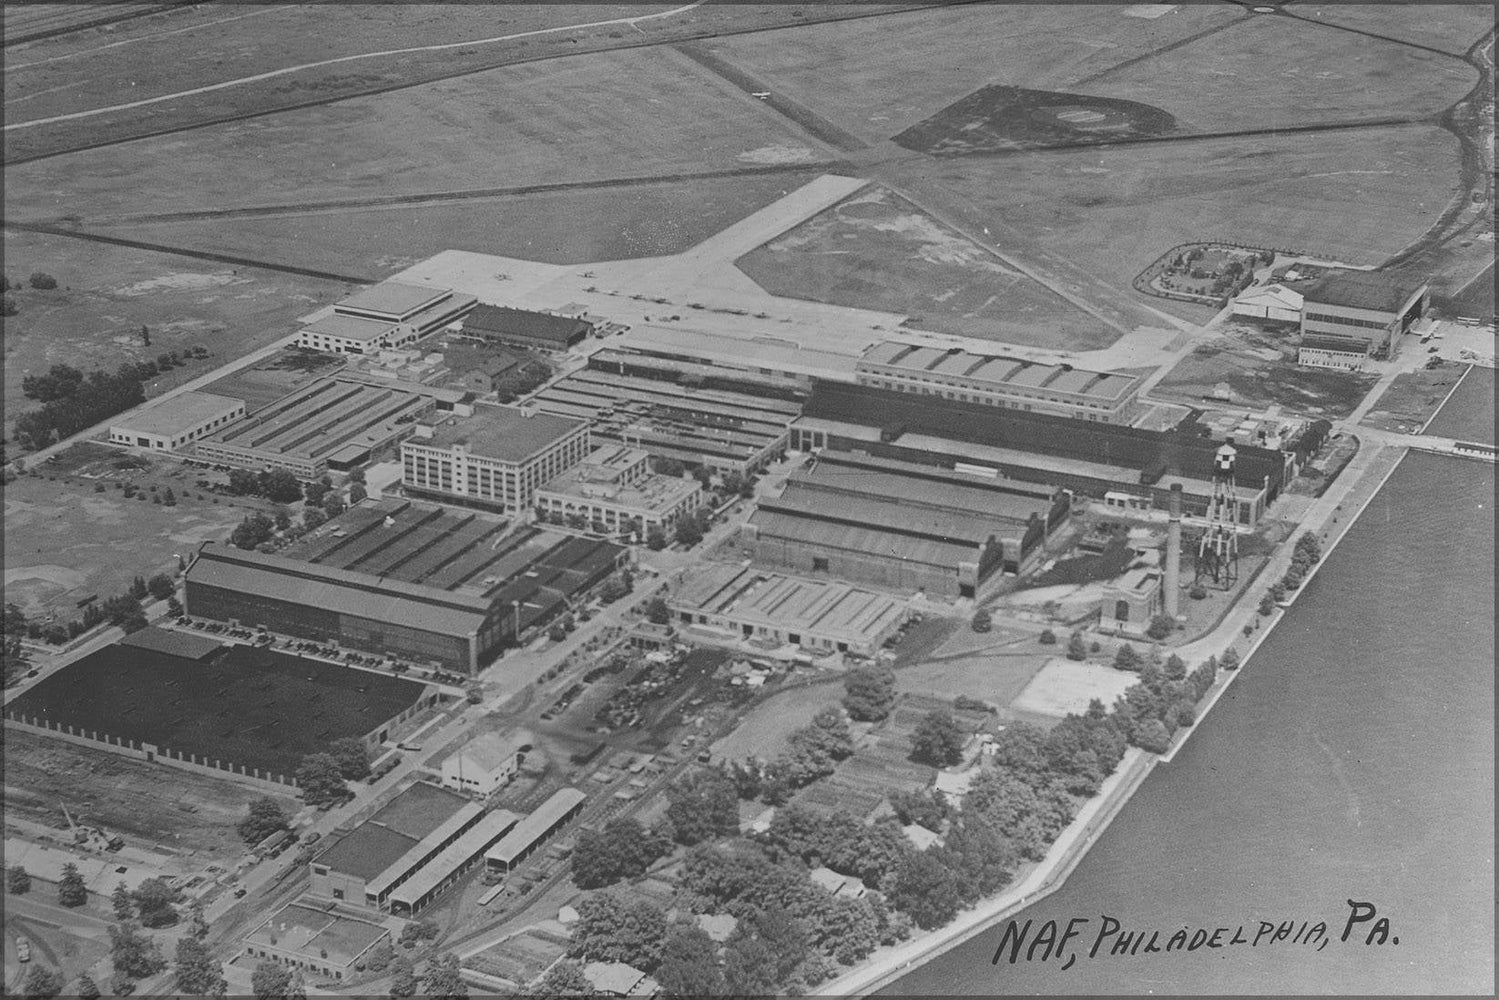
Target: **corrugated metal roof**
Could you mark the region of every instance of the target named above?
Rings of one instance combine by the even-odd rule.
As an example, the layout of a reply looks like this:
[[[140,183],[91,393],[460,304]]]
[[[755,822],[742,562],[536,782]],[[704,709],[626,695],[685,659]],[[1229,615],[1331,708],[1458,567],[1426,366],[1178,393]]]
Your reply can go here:
[[[465,332],[520,337],[548,342],[560,347],[565,347],[586,336],[592,328],[592,324],[579,319],[508,307],[480,303],[465,317],[463,327]]]
[[[529,848],[567,813],[586,799],[586,794],[576,788],[562,788],[553,794],[550,798],[518,824],[497,843],[486,852],[486,859],[511,864],[518,855]]]
[[[1374,272],[1342,271],[1330,273],[1301,289],[1306,305],[1322,304],[1380,312],[1395,313],[1420,290],[1426,286],[1426,281],[1413,276]]]
[[[815,547],[824,547],[943,567],[950,567],[977,559],[977,549],[971,545],[947,543],[900,534],[878,528],[849,526],[816,521],[793,514],[782,513],[762,508],[752,515],[750,521],[757,526],[762,537],[779,539]]]
[[[487,815],[413,875],[408,880],[391,892],[389,899],[412,907],[461,867],[469,862],[517,824],[522,817],[506,810],[494,810]]]

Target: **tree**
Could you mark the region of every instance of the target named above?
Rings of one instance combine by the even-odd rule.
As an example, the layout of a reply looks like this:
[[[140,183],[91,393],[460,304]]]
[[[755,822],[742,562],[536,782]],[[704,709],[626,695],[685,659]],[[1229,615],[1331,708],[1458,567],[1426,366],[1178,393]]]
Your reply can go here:
[[[577,996],[591,996],[594,992],[593,984],[586,978],[581,963],[563,958],[552,966],[529,995],[545,997]]]
[[[1047,645],[1055,645],[1057,642],[1057,637],[1054,631],[1047,629],[1041,632],[1039,638],[1040,644]]]
[[[448,998],[452,1000],[465,1000],[468,996],[467,989],[461,978],[459,961],[456,955],[450,952],[429,964],[423,980],[423,992],[424,996]]]
[[[257,512],[249,515],[234,530],[230,537],[230,543],[244,550],[252,550],[274,537],[274,522],[264,514]]]
[[[1159,641],[1169,636],[1176,627],[1176,622],[1170,615],[1158,614],[1152,618],[1146,630],[1147,637]]]
[[[1116,669],[1126,671],[1136,671],[1140,670],[1143,660],[1137,651],[1129,643],[1124,643],[1118,648],[1113,665]]]
[[[158,600],[165,600],[175,594],[175,586],[171,578],[164,574],[156,574],[146,583],[149,595]]]
[[[581,888],[599,888],[626,879],[636,878],[645,873],[648,867],[671,849],[670,840],[646,829],[639,821],[631,817],[621,817],[610,820],[601,833],[585,830],[580,833],[571,857],[574,882]]]
[[[886,667],[861,667],[851,671],[846,675],[844,684],[846,693],[842,703],[853,719],[860,721],[879,721],[888,716],[896,701],[894,671]]]
[[[267,796],[263,796],[250,802],[248,816],[240,822],[237,828],[238,833],[247,845],[254,846],[273,834],[290,827],[289,819],[277,801]]]
[[[671,821],[676,842],[689,846],[714,837],[732,835],[738,831],[738,797],[733,781],[719,769],[699,769],[685,774],[667,788],[668,805],[666,816]]]
[[[408,998],[415,995],[418,987],[418,982],[411,962],[404,954],[397,954],[393,963],[393,972],[389,988],[389,995],[393,998]]]
[[[968,737],[955,721],[951,713],[938,709],[927,713],[913,734],[913,757],[938,767],[942,767],[958,763],[962,758],[962,752]]]
[[[26,1000],[48,1000],[59,995],[63,987],[63,980],[60,974],[40,964],[33,964],[28,970],[21,987],[21,996]]]
[[[168,926],[177,923],[178,915],[173,905],[179,894],[159,878],[149,878],[142,881],[131,893],[131,899],[135,903],[141,924],[148,928],[156,928]]]
[[[307,482],[303,488],[306,506],[311,507],[322,507],[325,496],[333,489],[331,479],[325,475],[318,479]]]
[[[1164,675],[1169,681],[1180,682],[1187,674],[1185,661],[1176,653],[1172,653],[1167,659],[1164,668]]]
[[[132,896],[125,882],[121,880],[115,888],[111,896],[112,909],[117,920],[127,920],[132,918],[134,914],[134,908]]]
[[[1223,670],[1230,671],[1237,670],[1240,665],[1240,659],[1239,655],[1235,649],[1229,648],[1219,660],[1219,665]]]
[[[304,531],[313,531],[328,521],[328,518],[324,511],[318,508],[310,508],[304,511],[302,518],[302,524]]]
[[[303,497],[302,485],[293,473],[285,469],[275,469],[261,472],[257,478],[257,493],[278,504],[294,503]]]
[[[213,958],[208,949],[199,939],[188,936],[178,940],[175,950],[175,965],[174,972],[178,988],[183,994],[195,996],[224,996],[228,991],[221,964]]]
[[[330,519],[344,512],[346,505],[341,497],[335,492],[329,492],[324,496],[322,504],[322,510]]]
[[[943,863],[941,856],[928,851],[911,854],[902,864],[896,873],[890,896],[891,903],[904,912],[923,930],[930,930],[944,925],[951,921],[962,905],[962,889],[956,873]]]
[[[1088,652],[1087,644],[1080,632],[1074,631],[1071,635],[1066,650],[1067,659],[1075,661],[1081,661],[1086,659]]]
[[[646,537],[646,543],[648,548],[653,551],[659,551],[665,548],[668,542],[667,536],[661,526],[657,525],[652,525],[648,531]]]
[[[80,1000],[98,1000],[102,994],[98,986],[91,977],[84,975],[79,978],[75,990],[75,996]]]
[[[1158,719],[1151,719],[1135,729],[1132,742],[1142,749],[1155,753],[1164,753],[1170,748],[1171,740],[1170,734],[1163,723]]]
[[[313,805],[340,802],[349,795],[337,761],[332,755],[325,753],[308,754],[302,758],[296,773],[296,778],[306,802]]]
[[[779,904],[752,910],[741,918],[726,943],[724,973],[728,992],[735,995],[767,995],[776,993],[807,955],[808,933],[805,924]]]
[[[345,737],[334,741],[329,745],[328,752],[336,762],[341,776],[346,780],[351,781],[363,780],[369,777],[371,770],[368,744],[358,737]]]
[[[189,904],[189,935],[200,941],[206,940],[210,930],[201,902],[195,899]]]
[[[349,486],[349,504],[352,505],[359,503],[368,497],[368,491],[365,485],[356,481]]]
[[[260,489],[260,478],[252,470],[235,468],[230,470],[228,477],[228,488],[231,493],[238,495],[257,495]]]
[[[60,880],[58,884],[58,897],[60,905],[70,908],[74,908],[84,905],[87,901],[87,890],[86,885],[76,865],[70,861],[63,865]]]
[[[952,811],[945,798],[928,790],[898,791],[889,796],[889,800],[898,820],[904,825],[916,824],[934,832],[940,832],[943,824],[949,817]]]
[[[129,595],[137,600],[141,600],[149,595],[149,588],[144,578],[140,576],[135,576],[129,589]]]
[[[18,863],[7,869],[7,891],[15,895],[23,895],[29,892],[31,887],[31,878],[27,870]]]
[[[654,624],[665,624],[670,621],[671,613],[666,601],[660,596],[654,596],[645,604],[645,617]]]
[[[941,848],[939,857],[958,875],[958,884],[963,901],[968,904],[990,895],[1007,885],[1014,875],[1016,860],[1012,844],[978,816],[971,816],[954,825]]]
[[[980,608],[973,615],[971,621],[971,627],[974,632],[986,633],[992,630],[992,612],[987,608]]]
[[[54,277],[43,272],[35,272],[30,276],[29,283],[33,289],[46,290],[56,289],[58,284]]]
[[[690,548],[700,542],[704,536],[702,528],[694,518],[684,517],[677,521],[674,531],[674,538],[676,542]]]
[[[648,901],[624,902],[612,892],[606,891],[589,896],[577,907],[579,916],[572,929],[569,954],[586,960],[624,962],[648,973],[653,972],[660,963],[667,930],[666,916],[661,909]]]
[[[111,961],[116,972],[132,979],[142,979],[147,978],[163,970],[167,964],[156,943],[150,938],[140,934],[138,926],[129,920],[110,926],[109,931],[111,942]]]
[[[1276,606],[1273,596],[1267,593],[1261,599],[1257,610],[1260,617],[1267,617],[1274,613]]]
[[[85,376],[82,371],[64,364],[53,364],[46,374],[23,377],[21,384],[23,396],[40,402],[46,403],[69,397],[78,391],[85,383]]]
[[[724,995],[726,984],[717,959],[717,945],[705,931],[694,925],[672,927],[663,947],[663,957],[654,977],[669,995],[680,997],[713,996]]]
[[[282,1000],[288,993],[291,983],[291,970],[277,962],[269,960],[264,960],[257,963],[252,974],[252,991],[257,1000]]]

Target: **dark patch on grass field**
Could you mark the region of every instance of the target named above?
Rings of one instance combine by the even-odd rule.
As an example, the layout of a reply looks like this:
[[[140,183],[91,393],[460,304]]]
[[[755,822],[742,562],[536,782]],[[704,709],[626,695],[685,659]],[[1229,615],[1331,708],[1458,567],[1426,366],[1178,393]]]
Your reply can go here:
[[[975,92],[893,137],[893,141],[904,148],[934,156],[957,156],[1013,150],[1097,144],[1162,136],[1176,131],[1176,118],[1160,108],[1133,101],[991,84]]]

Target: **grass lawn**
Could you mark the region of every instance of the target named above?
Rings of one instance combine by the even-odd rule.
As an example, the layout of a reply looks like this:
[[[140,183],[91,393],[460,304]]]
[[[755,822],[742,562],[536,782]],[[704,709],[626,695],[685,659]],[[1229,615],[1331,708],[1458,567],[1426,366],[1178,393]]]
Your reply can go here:
[[[1341,25],[1460,54],[1495,26],[1491,7],[1474,4],[1388,4],[1354,5],[1339,3],[1305,4],[1297,3],[1294,12],[1302,18]]]
[[[1486,367],[1472,366],[1448,401],[1424,432],[1432,435],[1493,444],[1495,439],[1495,369]],[[1447,371],[1449,365],[1438,371]]]
[[[791,733],[810,724],[813,716],[823,708],[840,704],[845,692],[840,680],[781,692],[774,695],[749,712],[729,735],[711,746],[715,758],[721,757],[738,760],[753,756],[765,760],[772,760],[787,748],[787,740]]]
[[[346,295],[349,288],[338,283],[65,238],[6,231],[3,244],[9,277],[15,282],[38,270],[55,276],[60,287],[49,292],[27,288],[15,293],[21,312],[3,321],[5,417],[7,424],[20,413],[40,405],[22,396],[21,380],[61,362],[88,371],[98,367],[112,371],[124,362],[154,359],[162,353],[203,345],[211,357],[192,361],[145,385],[150,397],[294,331],[296,318]],[[143,347],[139,329],[148,328],[151,344]]]
[[[1423,369],[1399,374],[1379,398],[1370,412],[1360,421],[1361,425],[1389,431],[1416,433],[1436,411],[1462,376],[1465,369],[1461,366],[1444,365],[1435,369]]]
[[[173,575],[178,567],[174,554],[185,555],[202,540],[223,539],[248,512],[244,507],[187,498],[188,491],[198,495],[194,482],[200,473],[173,462],[159,461],[147,470],[91,469],[93,477],[57,475],[46,465],[42,476],[22,476],[5,489],[6,599],[21,606],[29,615],[52,612],[65,621],[78,616],[77,601],[94,593],[102,600],[126,591],[135,576],[149,577],[162,571]],[[172,488],[179,501],[173,508],[150,502],[149,484]],[[127,501],[112,485],[130,479],[143,491]],[[110,483],[105,492],[93,493],[94,483]]]
[[[1070,713],[1084,713],[1094,697],[1109,706],[1138,680],[1138,675],[1095,664],[1052,657],[1027,686],[1013,704],[1016,709],[1060,718]]]

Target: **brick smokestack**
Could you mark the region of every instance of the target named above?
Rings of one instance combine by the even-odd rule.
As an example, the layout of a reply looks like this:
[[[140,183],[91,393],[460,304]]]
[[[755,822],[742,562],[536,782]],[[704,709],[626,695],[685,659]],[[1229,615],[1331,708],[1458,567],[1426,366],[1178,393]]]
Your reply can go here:
[[[1170,488],[1168,530],[1163,583],[1164,587],[1165,613],[1175,619],[1179,613],[1179,568],[1181,556],[1182,510],[1182,483],[1173,483]]]

